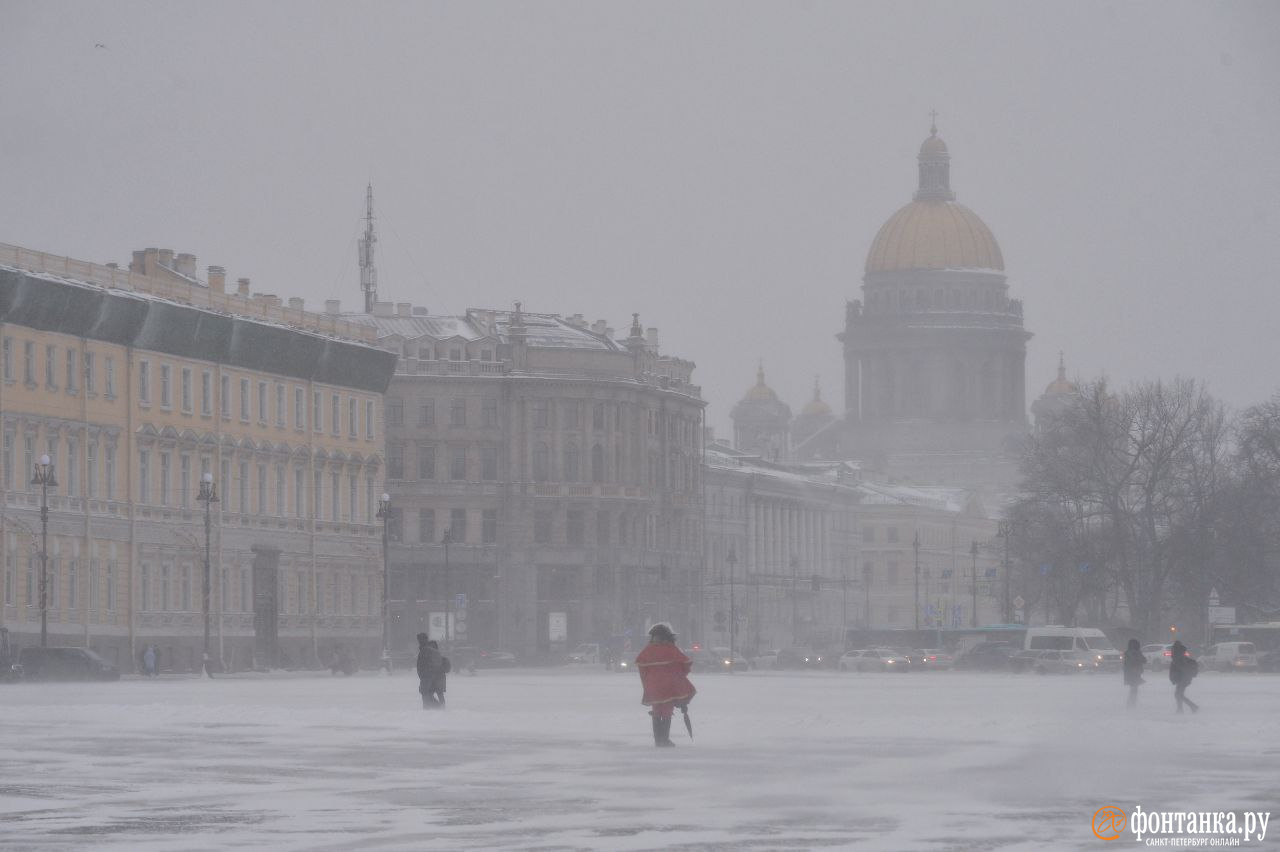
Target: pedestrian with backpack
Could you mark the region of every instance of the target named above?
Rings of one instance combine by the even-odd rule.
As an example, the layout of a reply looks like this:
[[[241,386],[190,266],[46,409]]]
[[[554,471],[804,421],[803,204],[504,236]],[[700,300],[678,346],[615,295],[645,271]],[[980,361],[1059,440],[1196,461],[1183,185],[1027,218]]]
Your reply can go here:
[[[1180,640],[1174,642],[1171,651],[1171,660],[1169,670],[1169,677],[1175,688],[1176,713],[1183,714],[1183,705],[1188,705],[1193,713],[1198,712],[1198,705],[1185,696],[1185,691],[1198,672],[1198,663],[1188,655],[1186,646]]]
[[[431,640],[427,644],[435,650],[438,657],[438,661],[435,667],[432,682],[432,693],[436,706],[443,708],[445,704],[446,678],[447,673],[451,671],[451,663],[448,657],[439,652],[436,640]]]

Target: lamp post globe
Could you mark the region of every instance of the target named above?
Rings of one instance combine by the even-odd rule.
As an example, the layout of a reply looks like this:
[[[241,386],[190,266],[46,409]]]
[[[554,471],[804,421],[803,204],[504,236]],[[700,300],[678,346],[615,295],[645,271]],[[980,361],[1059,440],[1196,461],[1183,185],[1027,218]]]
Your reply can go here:
[[[42,454],[34,468],[31,484],[41,486],[41,499],[40,514],[42,535],[41,564],[39,587],[41,627],[41,647],[47,647],[48,579],[47,575],[48,539],[48,488],[57,486],[52,460],[48,454]]]
[[[385,492],[380,495],[376,518],[383,522],[382,541],[383,574],[382,593],[382,668],[385,674],[391,674],[391,657],[389,647],[389,560],[388,554],[389,532],[389,523],[391,515],[391,496]]]

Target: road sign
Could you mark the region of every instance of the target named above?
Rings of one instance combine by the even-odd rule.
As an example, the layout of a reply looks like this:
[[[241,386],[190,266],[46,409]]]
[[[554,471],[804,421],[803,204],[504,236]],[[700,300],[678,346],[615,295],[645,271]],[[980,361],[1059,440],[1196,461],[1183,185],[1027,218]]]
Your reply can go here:
[[[1236,608],[1232,606],[1210,606],[1208,609],[1208,620],[1210,624],[1234,624],[1236,620]]]
[[[467,600],[466,595],[461,593],[456,595],[455,599],[455,603],[457,607],[465,607]]]
[[[1015,608],[1020,609],[1024,608],[1026,604],[1025,599],[1020,595],[1015,597],[1012,603]]]

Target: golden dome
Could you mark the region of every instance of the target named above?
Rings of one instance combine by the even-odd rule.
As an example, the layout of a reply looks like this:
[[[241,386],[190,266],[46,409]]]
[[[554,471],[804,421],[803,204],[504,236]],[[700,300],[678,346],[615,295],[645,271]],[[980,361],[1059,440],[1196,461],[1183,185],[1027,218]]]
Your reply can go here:
[[[1049,396],[1072,395],[1078,394],[1079,390],[1077,386],[1066,378],[1065,364],[1063,354],[1060,352],[1060,360],[1057,377],[1046,388],[1044,395]]]
[[[990,229],[973,211],[953,201],[931,200],[916,200],[899,209],[883,225],[872,243],[866,262],[866,273],[908,270],[948,269],[975,269],[1004,270],[1000,249]],[[938,137],[930,137],[926,145]]]
[[[828,416],[832,414],[832,410],[829,405],[822,400],[820,394],[820,388],[817,380],[815,377],[814,392],[814,396],[812,400],[805,405],[801,412],[801,416]]]
[[[947,147],[944,141],[936,135],[936,128],[934,128],[931,136],[927,137],[921,146],[919,154],[924,156],[931,155],[940,155],[947,156],[949,155]]]
[[[753,387],[748,390],[743,400],[745,402],[756,401],[777,402],[778,398],[775,392],[765,384],[763,367],[762,364],[758,367],[757,378],[757,382]]]

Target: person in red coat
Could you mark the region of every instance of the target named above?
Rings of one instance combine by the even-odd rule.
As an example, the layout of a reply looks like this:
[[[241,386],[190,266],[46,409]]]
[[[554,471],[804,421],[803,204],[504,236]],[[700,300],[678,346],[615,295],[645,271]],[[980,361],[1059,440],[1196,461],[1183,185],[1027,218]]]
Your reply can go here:
[[[674,708],[686,706],[697,692],[688,678],[692,665],[690,660],[675,644],[675,634],[667,623],[657,623],[649,631],[650,641],[635,660],[643,688],[642,704],[650,707],[655,747],[675,747],[669,736]]]

